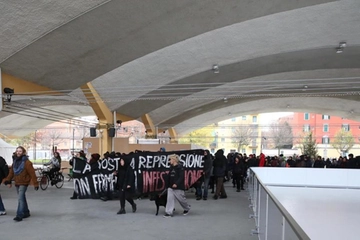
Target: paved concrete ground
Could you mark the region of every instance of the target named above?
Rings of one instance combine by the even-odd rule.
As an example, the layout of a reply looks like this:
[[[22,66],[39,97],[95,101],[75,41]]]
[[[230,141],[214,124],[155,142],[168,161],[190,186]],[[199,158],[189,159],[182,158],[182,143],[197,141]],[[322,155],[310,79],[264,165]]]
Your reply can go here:
[[[228,182],[225,186],[229,198],[216,200],[210,199],[206,201],[196,201],[194,193],[187,192],[188,200],[192,207],[189,215],[183,217],[181,207],[176,204],[176,215],[170,219],[163,218],[164,208],[160,209],[159,215],[155,216],[155,203],[147,199],[137,200],[138,210],[135,214],[131,212],[131,207],[128,203],[126,207],[127,214],[123,215],[115,214],[119,209],[119,201],[115,200],[104,202],[100,200],[70,200],[69,198],[72,194],[72,182],[65,184],[61,190],[51,186],[45,191],[40,190],[36,192],[31,186],[28,190],[27,196],[31,217],[19,222],[14,221],[17,204],[17,198],[15,188],[9,189],[1,184],[0,191],[7,212],[7,216],[0,216],[0,240],[24,239],[28,240],[83,239],[91,240],[100,239],[104,240],[125,239],[159,240],[164,239],[174,240],[181,239],[205,239],[210,240],[214,239],[229,240],[233,239],[242,240],[256,240],[257,236],[251,236],[250,232],[254,225],[254,219],[247,219],[251,212],[249,208],[248,192],[237,193]]]

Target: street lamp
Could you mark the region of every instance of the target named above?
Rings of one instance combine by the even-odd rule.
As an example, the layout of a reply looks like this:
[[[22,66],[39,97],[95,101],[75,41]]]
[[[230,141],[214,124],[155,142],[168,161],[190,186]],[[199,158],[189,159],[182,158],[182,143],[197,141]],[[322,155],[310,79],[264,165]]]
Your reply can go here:
[[[263,145],[265,145],[265,141],[268,139],[266,137],[262,137],[262,140],[264,140],[264,144],[262,143],[263,141],[261,141],[260,146],[260,153],[262,153],[264,146]]]
[[[36,146],[37,148],[36,144],[37,138],[36,140],[37,130],[35,130],[34,141],[34,148],[33,155],[33,159],[36,160]]]
[[[72,139],[73,137],[72,148],[72,154],[74,154],[75,150],[75,128],[73,128],[73,135]]]

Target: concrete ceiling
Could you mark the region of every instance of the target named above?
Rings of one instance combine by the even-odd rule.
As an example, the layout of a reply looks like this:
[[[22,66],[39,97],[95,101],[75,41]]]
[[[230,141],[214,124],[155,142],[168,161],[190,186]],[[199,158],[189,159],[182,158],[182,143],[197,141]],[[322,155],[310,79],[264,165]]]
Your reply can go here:
[[[360,91],[360,0],[331,0],[267,0],[245,1],[228,0],[174,1],[155,0],[151,1],[97,1],[93,0],[61,1],[50,0],[18,2],[1,0],[0,21],[4,24],[0,31],[0,68],[4,73],[66,93],[66,97],[13,95],[13,103],[8,104],[7,109],[11,111],[1,113],[0,126],[19,123],[20,128],[0,127],[0,131],[10,135],[20,135],[28,132],[25,122],[33,122],[34,117],[19,110],[21,106],[28,111],[38,112],[40,107],[62,111],[65,118],[94,114],[79,87],[90,81],[109,108],[120,113],[136,119],[147,113],[159,128],[173,127],[181,133],[233,116],[254,113],[284,111],[304,111],[343,116],[360,121],[359,95]],[[348,44],[342,54],[336,54],[336,49],[343,40]],[[46,124],[52,120],[36,118],[36,128]],[[214,64],[219,65],[220,73],[216,74],[211,70]],[[16,111],[21,114],[14,117]],[[20,104],[17,110],[15,104]]]

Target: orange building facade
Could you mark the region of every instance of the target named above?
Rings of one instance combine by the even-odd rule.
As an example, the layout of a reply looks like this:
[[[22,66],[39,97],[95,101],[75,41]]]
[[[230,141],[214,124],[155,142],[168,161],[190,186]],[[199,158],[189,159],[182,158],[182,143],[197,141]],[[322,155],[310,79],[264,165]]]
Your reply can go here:
[[[295,145],[297,141],[308,132],[312,132],[314,138],[315,138],[318,145],[318,153],[325,157],[334,157],[339,156],[339,152],[330,145],[334,141],[335,135],[342,129],[351,132],[355,140],[355,144],[352,149],[348,151],[356,155],[360,155],[360,123],[352,120],[335,116],[317,114],[313,113],[295,113],[290,123],[293,129],[294,139]]]

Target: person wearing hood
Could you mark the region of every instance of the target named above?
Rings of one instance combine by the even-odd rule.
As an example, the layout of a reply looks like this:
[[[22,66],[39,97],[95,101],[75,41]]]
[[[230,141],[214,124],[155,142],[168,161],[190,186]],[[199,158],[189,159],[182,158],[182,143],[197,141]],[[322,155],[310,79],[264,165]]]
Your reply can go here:
[[[227,198],[227,195],[225,191],[224,185],[223,183],[226,169],[227,161],[226,157],[224,155],[224,151],[221,149],[219,149],[215,154],[215,158],[213,163],[213,167],[214,175],[216,178],[216,191],[213,197],[216,201],[219,197],[222,198]]]
[[[133,194],[135,191],[135,175],[133,170],[130,166],[130,165],[125,162],[124,159],[120,159],[120,163],[118,169],[116,173],[117,177],[117,185],[119,189],[120,195],[120,210],[116,213],[119,214],[126,214],[125,207],[125,200],[129,202],[131,204],[132,208],[132,212],[135,213],[137,209],[137,205],[135,203],[133,199]]]
[[[179,202],[183,209],[183,215],[187,215],[189,213],[191,206],[189,205],[185,196],[185,185],[184,180],[185,176],[184,169],[182,165],[179,161],[179,156],[175,154],[169,156],[170,164],[170,168],[168,176],[167,187],[168,185],[167,192],[167,201],[166,206],[165,213],[164,217],[167,218],[172,217],[175,204],[175,198]]]
[[[13,156],[13,164],[11,168],[7,177],[3,181],[3,183],[8,185],[9,189],[12,187],[11,180],[14,179],[16,189],[18,196],[18,206],[15,219],[14,220],[18,222],[24,220],[22,219],[30,217],[30,213],[27,202],[25,192],[26,194],[27,189],[31,181],[34,185],[36,192],[39,188],[39,184],[31,161],[27,157],[25,148],[21,146],[18,146],[15,153]]]

